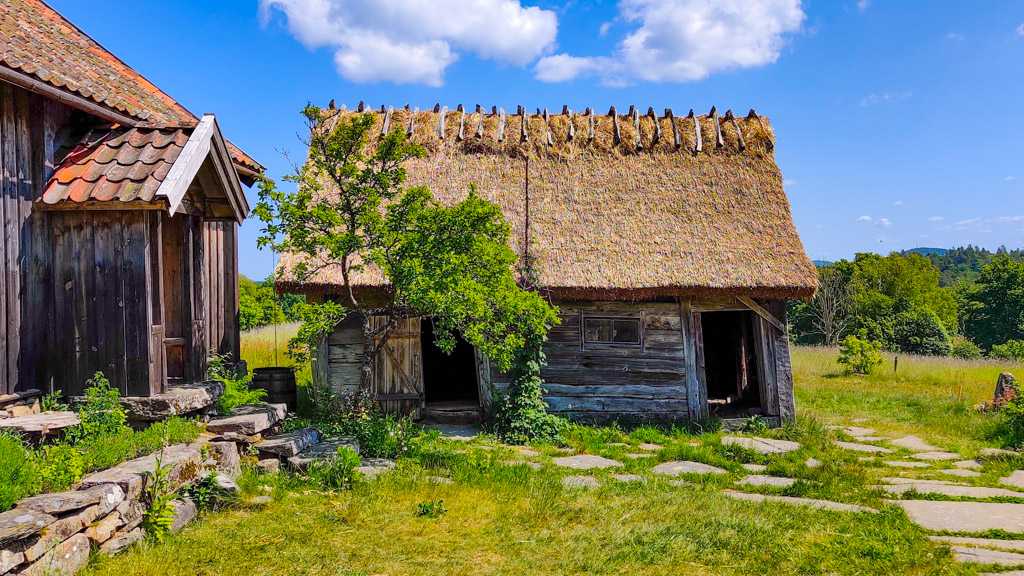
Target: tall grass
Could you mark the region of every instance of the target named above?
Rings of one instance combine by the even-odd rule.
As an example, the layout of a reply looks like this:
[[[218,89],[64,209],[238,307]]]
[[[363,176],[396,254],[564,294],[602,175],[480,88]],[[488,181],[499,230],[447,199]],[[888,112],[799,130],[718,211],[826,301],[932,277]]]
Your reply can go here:
[[[278,366],[294,366],[287,353],[289,340],[298,333],[300,322],[283,324],[276,326],[267,326],[242,332],[240,346],[242,359],[246,361],[250,371],[256,368]],[[310,367],[304,366],[296,374],[297,381],[301,384],[311,382],[311,376]]]

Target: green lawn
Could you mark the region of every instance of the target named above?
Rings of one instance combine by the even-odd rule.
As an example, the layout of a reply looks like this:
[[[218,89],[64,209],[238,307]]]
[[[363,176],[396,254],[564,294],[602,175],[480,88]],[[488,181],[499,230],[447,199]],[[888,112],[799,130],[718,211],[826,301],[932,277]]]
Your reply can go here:
[[[564,488],[561,477],[581,473],[552,466],[551,458],[561,454],[552,446],[534,446],[540,455],[526,457],[483,436],[468,444],[441,440],[435,433],[423,434],[395,470],[346,492],[326,493],[286,475],[260,476],[248,471],[242,479],[243,496],[237,506],[207,516],[162,544],[143,544],[113,559],[97,559],[88,572],[94,574],[365,574],[398,575],[477,574],[724,574],[975,574],[983,570],[954,564],[947,548],[933,543],[871,486],[894,471],[878,462],[860,462],[861,454],[840,450],[832,442],[843,435],[825,424],[851,424],[855,417],[892,438],[908,432],[971,457],[982,447],[998,445],[999,415],[975,413],[970,406],[988,397],[1002,366],[993,363],[901,358],[899,372],[861,378],[839,376],[832,350],[794,349],[793,354],[800,419],[770,435],[802,442],[802,449],[785,455],[766,456],[720,444],[720,433],[693,436],[681,430],[576,427],[567,434],[566,444],[578,452],[604,455],[624,463],[622,470],[583,472],[602,480],[600,489]],[[768,465],[767,473],[799,479],[791,488],[751,488],[745,490],[827,499],[877,508],[880,514],[830,512],[774,503],[739,502],[721,494],[746,473],[743,462]],[[729,474],[713,477],[689,476],[682,485],[649,472],[656,463],[676,459],[699,461],[726,469]],[[990,485],[1022,461],[988,460],[975,484]],[[416,516],[417,505],[441,501],[448,512],[434,519]],[[651,458],[627,459],[645,441],[664,446]],[[250,497],[267,493],[262,486],[271,486],[273,502],[266,506],[245,503]],[[624,484],[611,478],[612,473],[635,473],[644,480]],[[450,477],[452,484],[429,483],[428,476]],[[823,462],[817,469],[803,465],[808,456]],[[528,459],[542,466],[537,471],[522,463]]]

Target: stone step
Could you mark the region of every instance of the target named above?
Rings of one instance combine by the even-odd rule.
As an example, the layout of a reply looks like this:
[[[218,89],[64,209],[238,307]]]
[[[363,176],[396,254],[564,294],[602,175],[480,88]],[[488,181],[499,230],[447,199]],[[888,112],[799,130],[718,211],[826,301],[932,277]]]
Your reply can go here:
[[[798,449],[802,446],[797,442],[767,438],[751,437],[723,436],[721,441],[724,446],[735,445],[764,454],[778,454],[787,453]]]
[[[285,458],[289,458],[297,455],[311,446],[319,443],[319,432],[314,428],[305,428],[268,438],[255,445],[262,456],[272,455]]]
[[[784,496],[768,495],[742,492],[733,490],[724,490],[723,494],[731,498],[753,502],[776,502],[794,505],[805,506],[829,511],[877,513],[877,510],[863,506],[823,500]]]
[[[170,470],[167,478],[170,490],[175,490],[183,484],[200,478],[202,474],[202,443],[172,445],[157,453],[124,462],[112,468],[96,473],[85,478],[81,482],[80,489],[107,484],[117,484],[128,496],[136,496],[140,493],[147,473],[153,473],[157,459],[161,459],[161,467]]]
[[[713,466],[701,463],[689,461],[671,461],[656,465],[652,470],[656,474],[675,476],[686,474],[728,474],[726,470]]]
[[[308,447],[297,455],[287,459],[288,463],[296,470],[303,471],[313,462],[319,460],[332,458],[336,456],[337,452],[340,448],[348,448],[359,454],[359,443],[357,439],[352,437],[338,437],[325,439],[319,443]]]
[[[954,558],[959,562],[965,563],[988,564],[993,564],[1010,567],[1015,567],[1024,566],[1024,554],[982,548],[954,545],[949,547],[954,554]]]
[[[1006,503],[935,501],[925,500],[899,500],[886,502],[900,507],[906,512],[911,521],[925,529],[938,532],[945,531],[959,533],[979,533],[991,530],[999,530],[1013,534],[1024,533],[1024,504]]]
[[[451,409],[439,409],[423,408],[420,413],[420,424],[478,424],[482,422],[483,416],[480,410],[464,409],[453,410]]]
[[[53,411],[0,419],[0,430],[6,430],[29,436],[53,436],[66,429],[81,424],[80,420],[76,413],[68,411],[51,412]]]
[[[255,404],[236,406],[227,417],[211,420],[207,425],[207,430],[219,434],[231,433],[249,435],[261,433],[283,420],[287,415],[287,406],[283,404]]]

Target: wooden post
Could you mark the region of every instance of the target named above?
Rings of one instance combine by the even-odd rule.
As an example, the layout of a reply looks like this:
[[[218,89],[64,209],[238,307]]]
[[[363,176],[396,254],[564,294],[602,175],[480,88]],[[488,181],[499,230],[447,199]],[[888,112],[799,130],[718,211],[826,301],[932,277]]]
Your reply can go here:
[[[671,124],[673,133],[673,139],[674,147],[678,150],[682,145],[682,137],[675,119],[672,109],[666,109],[665,112],[666,117],[668,118]]]
[[[716,109],[713,105],[709,115],[712,121],[716,138],[716,148],[720,148],[724,147],[724,141],[722,135],[718,114]]]
[[[477,105],[476,109],[477,119],[477,123],[475,132],[475,136],[479,139],[482,139],[484,130],[484,112],[481,106]]]
[[[438,138],[442,140],[444,139],[445,125],[445,119],[447,112],[447,105],[438,112],[438,116],[437,129]]]
[[[701,129],[698,117],[694,115],[693,109],[691,109],[688,116],[693,120],[694,126],[695,138],[695,142],[694,153],[699,154],[702,150],[702,138]]]
[[[386,135],[388,130],[391,118],[393,111],[393,107],[389,106],[384,114],[381,130],[381,136]]]
[[[465,115],[465,111],[463,105],[459,103],[458,107],[459,117],[459,128],[456,137],[456,141],[459,142],[464,139]]]
[[[568,115],[569,119],[569,124],[568,133],[567,137],[568,141],[572,141],[575,136],[575,125],[573,115],[571,111],[566,107],[564,110],[564,114]]]
[[[497,142],[503,142],[504,138],[504,133],[506,121],[506,114],[503,108],[499,108],[499,115],[497,131]]]
[[[743,137],[742,132],[733,113],[731,109],[729,109],[726,114],[726,119],[730,121],[736,131],[738,142],[739,149],[742,151],[746,149],[745,141]]]
[[[609,115],[612,119],[613,125],[613,146],[620,144],[621,138],[620,131],[618,121],[618,116],[614,106],[610,108]]]
[[[662,132],[659,120],[655,113],[653,108],[649,108],[648,115],[652,120],[654,127],[654,131],[652,139],[652,147],[656,145],[661,139]]]

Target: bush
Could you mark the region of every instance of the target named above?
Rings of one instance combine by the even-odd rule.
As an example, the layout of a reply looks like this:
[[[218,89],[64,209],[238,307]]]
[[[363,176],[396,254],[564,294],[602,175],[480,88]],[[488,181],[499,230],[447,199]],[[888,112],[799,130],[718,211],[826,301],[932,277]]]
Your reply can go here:
[[[1005,344],[992,346],[991,356],[996,358],[1019,361],[1024,361],[1024,340],[1008,340]]]
[[[950,354],[953,357],[966,360],[971,360],[980,359],[982,356],[982,352],[980,348],[972,342],[964,338],[960,337],[955,340],[952,344]]]
[[[837,362],[846,366],[847,373],[864,374],[870,374],[874,369],[885,361],[880,353],[882,348],[881,343],[867,340],[865,334],[862,330],[859,336],[847,336],[840,345],[840,355]]]
[[[85,471],[85,464],[83,454],[77,447],[63,443],[42,446],[35,454],[36,466],[40,491],[45,492],[68,491],[73,485],[81,479]]]
[[[938,316],[930,310],[918,309],[897,314],[893,326],[893,344],[892,348],[906,353],[937,356],[949,356],[951,347],[950,338]]]
[[[257,388],[256,389],[250,388],[251,380],[251,376],[247,375],[238,379],[219,378],[225,385],[225,391],[221,397],[217,400],[217,408],[219,413],[223,415],[228,413],[234,408],[241,405],[252,404],[261,402],[267,395],[265,390]]]
[[[127,419],[125,412],[119,401],[119,392],[112,388],[102,372],[96,372],[93,378],[87,382],[88,386],[85,392],[85,399],[79,410],[79,416],[81,423],[76,433],[83,437],[89,437],[106,436],[120,433]]]
[[[362,453],[372,457],[395,458],[406,454],[410,442],[416,432],[410,416],[402,416],[384,413],[378,410],[373,395],[364,391],[346,392],[339,394],[323,390],[319,395],[324,401],[316,406],[312,419],[300,418],[291,418],[284,423],[283,428],[288,431],[309,427],[315,427],[323,437],[351,436],[356,438],[359,442]]]
[[[31,457],[31,452],[21,439],[11,434],[4,432],[0,432],[0,512],[8,510],[17,500],[32,495],[36,489],[37,475]]]
[[[308,477],[326,490],[339,490],[349,487],[354,482],[356,475],[355,468],[361,465],[361,458],[356,452],[348,448],[340,447],[334,457],[317,460],[310,464],[307,470]]]

